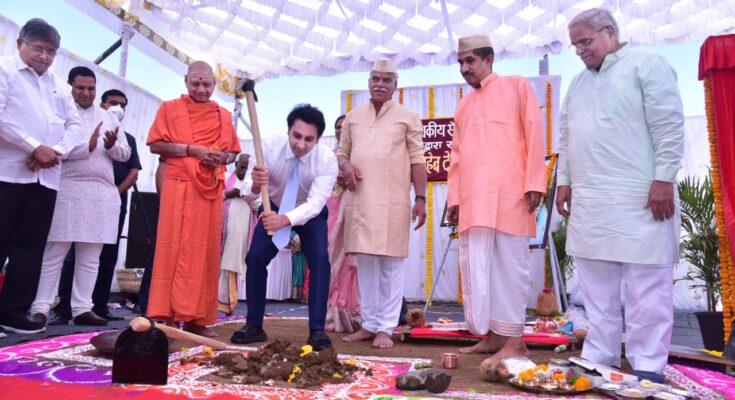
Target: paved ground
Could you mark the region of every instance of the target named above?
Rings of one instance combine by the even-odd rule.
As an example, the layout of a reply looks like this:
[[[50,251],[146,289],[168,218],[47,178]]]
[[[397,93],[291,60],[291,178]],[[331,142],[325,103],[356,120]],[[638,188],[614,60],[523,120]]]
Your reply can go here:
[[[107,327],[86,327],[71,325],[49,327],[46,332],[30,335],[8,334],[7,338],[0,338],[0,347],[10,346],[19,343],[51,337],[68,335],[74,333],[96,331],[100,331],[125,327],[128,322],[124,321],[110,323]],[[697,321],[692,311],[678,310],[675,314],[672,343],[697,349],[702,347],[702,342]],[[435,302],[429,310],[427,317],[427,321],[435,321],[440,317],[445,317],[457,322],[464,321],[462,307],[455,303],[441,303]],[[306,304],[286,302],[269,302],[266,307],[266,313],[276,316],[307,317],[308,311]],[[116,315],[126,317],[138,316],[125,307],[112,311]],[[235,314],[245,316],[247,308],[245,303],[241,301]],[[423,303],[409,303],[409,308],[423,307]]]

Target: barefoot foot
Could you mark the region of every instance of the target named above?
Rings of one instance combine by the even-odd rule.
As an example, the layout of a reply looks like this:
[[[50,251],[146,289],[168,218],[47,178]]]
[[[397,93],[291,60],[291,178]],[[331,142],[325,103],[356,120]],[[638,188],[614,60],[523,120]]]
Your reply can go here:
[[[476,344],[472,346],[461,348],[459,349],[459,353],[466,354],[493,353],[499,351],[505,344],[507,340],[507,337],[500,336],[490,331],[487,338],[486,338]]]
[[[183,330],[198,335],[206,337],[216,337],[219,335],[215,331],[210,328],[196,324],[192,322],[188,322],[184,324]]]
[[[360,329],[360,330],[344,337],[341,339],[345,342],[356,342],[368,340],[375,338],[376,334],[373,333],[364,329]]]
[[[394,343],[389,335],[385,332],[378,332],[374,339],[372,343],[372,347],[377,348],[390,348],[394,346]]]
[[[486,359],[481,363],[484,365],[489,364],[493,364],[497,363],[501,360],[508,357],[519,356],[526,357],[530,355],[530,353],[526,346],[521,337],[509,337],[506,342],[504,346],[497,352],[490,357]]]

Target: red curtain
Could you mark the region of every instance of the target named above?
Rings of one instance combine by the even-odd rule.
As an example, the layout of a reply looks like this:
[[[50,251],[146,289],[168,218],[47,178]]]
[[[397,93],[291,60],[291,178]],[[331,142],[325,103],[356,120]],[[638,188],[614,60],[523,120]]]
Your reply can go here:
[[[700,50],[699,73],[699,79],[702,80],[707,75],[711,76],[715,126],[717,137],[717,147],[720,169],[724,216],[730,249],[730,254],[735,255],[735,35],[711,36],[704,42]]]

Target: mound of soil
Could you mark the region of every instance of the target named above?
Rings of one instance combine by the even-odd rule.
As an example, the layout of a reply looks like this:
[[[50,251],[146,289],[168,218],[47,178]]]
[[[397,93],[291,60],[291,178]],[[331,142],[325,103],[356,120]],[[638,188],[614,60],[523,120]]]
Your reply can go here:
[[[340,362],[337,358],[337,354],[332,348],[319,351],[306,352],[288,341],[282,340],[276,340],[245,356],[237,352],[229,352],[219,353],[212,362],[221,367],[214,375],[228,380],[234,383],[259,384],[275,384],[282,382],[300,388],[318,389],[325,384],[334,384],[352,382],[356,373],[364,372],[367,376],[371,376],[371,371],[348,362]]]

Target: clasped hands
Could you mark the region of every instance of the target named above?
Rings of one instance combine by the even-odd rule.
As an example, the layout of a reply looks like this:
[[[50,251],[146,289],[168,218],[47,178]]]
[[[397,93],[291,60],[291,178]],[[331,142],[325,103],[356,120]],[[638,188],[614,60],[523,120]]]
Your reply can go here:
[[[216,170],[219,166],[227,163],[228,155],[224,152],[218,150],[214,150],[202,145],[195,145],[193,144],[188,146],[187,152],[189,156],[193,157],[200,161],[201,164],[214,170]]]

